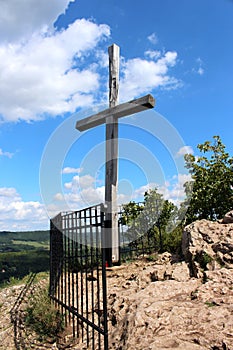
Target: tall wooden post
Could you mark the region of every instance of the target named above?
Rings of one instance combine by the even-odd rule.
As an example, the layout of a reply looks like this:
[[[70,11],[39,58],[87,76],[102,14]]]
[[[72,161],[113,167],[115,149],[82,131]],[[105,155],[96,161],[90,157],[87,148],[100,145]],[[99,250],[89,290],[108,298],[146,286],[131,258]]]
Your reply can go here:
[[[106,250],[106,258],[109,266],[112,266],[112,262],[119,262],[119,249],[118,218],[117,193],[118,179],[118,118],[116,118],[110,114],[106,119],[106,162],[105,166],[106,170],[105,177],[105,202],[107,210],[106,215],[106,233],[105,231],[107,249]],[[119,91],[119,47],[114,44],[108,48],[109,58],[109,108],[115,107],[119,103],[119,99],[118,95]]]

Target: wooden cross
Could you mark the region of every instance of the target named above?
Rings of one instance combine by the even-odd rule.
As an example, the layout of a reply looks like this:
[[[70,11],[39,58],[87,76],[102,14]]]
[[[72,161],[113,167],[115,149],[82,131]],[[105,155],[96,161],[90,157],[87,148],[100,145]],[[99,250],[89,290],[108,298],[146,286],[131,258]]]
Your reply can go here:
[[[106,260],[110,267],[114,263],[119,262],[119,248],[120,246],[118,228],[117,188],[118,178],[118,119],[122,117],[128,116],[138,112],[153,108],[155,104],[155,100],[151,94],[145,96],[122,104],[118,104],[119,78],[119,47],[114,44],[108,48],[109,58],[109,108],[103,111],[79,121],[76,122],[76,127],[79,131],[83,131],[105,123],[106,125],[106,151],[105,174],[105,203],[106,207],[105,236]]]

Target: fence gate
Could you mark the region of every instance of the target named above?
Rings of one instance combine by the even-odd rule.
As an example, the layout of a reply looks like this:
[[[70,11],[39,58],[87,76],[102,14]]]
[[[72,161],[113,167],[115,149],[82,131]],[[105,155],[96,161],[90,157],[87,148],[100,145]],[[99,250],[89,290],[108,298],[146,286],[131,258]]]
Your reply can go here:
[[[105,249],[102,248],[103,242],[104,213],[102,204],[78,211],[59,214],[51,220],[50,237],[50,296],[65,317],[66,325],[71,325],[73,332],[73,336],[80,339],[80,343],[85,343],[88,348],[93,349],[108,349],[107,308],[107,295],[106,280],[105,257]]]

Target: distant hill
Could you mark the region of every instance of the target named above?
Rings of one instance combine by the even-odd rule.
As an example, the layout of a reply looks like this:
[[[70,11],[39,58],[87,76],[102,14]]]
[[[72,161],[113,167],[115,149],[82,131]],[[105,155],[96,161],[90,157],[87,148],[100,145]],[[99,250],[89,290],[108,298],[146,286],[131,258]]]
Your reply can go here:
[[[39,230],[37,231],[24,231],[20,232],[4,231],[0,231],[0,252],[16,252],[24,250],[32,250],[40,248],[43,249],[48,249],[49,245],[49,231],[47,230]]]
[[[13,240],[32,241],[49,241],[49,230],[39,230],[35,231],[21,231],[17,232],[13,231],[0,231],[0,242]]]
[[[22,278],[30,272],[49,271],[49,242],[50,234],[48,230],[39,230],[37,231],[24,231],[20,232],[4,231],[0,231],[0,286],[11,278]]]

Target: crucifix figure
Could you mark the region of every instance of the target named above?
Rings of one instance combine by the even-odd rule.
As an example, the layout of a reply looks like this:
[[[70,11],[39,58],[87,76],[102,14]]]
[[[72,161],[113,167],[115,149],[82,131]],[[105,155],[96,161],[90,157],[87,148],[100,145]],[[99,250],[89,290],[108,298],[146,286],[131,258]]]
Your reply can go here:
[[[106,150],[105,173],[105,201],[106,211],[105,234],[106,261],[110,267],[114,263],[119,262],[119,250],[120,246],[118,228],[118,217],[117,194],[118,172],[118,119],[122,117],[128,116],[138,112],[153,108],[155,104],[155,100],[151,94],[145,96],[125,103],[119,104],[118,94],[119,86],[119,47],[114,44],[108,48],[109,58],[109,108],[96,114],[81,120],[76,123],[76,129],[83,131],[105,123],[106,125]]]

